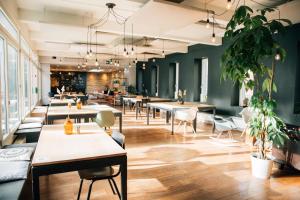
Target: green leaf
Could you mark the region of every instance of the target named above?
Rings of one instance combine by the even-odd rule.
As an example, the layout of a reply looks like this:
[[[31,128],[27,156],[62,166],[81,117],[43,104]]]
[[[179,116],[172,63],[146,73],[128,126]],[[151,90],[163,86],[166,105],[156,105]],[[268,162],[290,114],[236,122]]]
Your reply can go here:
[[[263,83],[262,88],[263,92],[266,91],[270,92],[269,91],[270,79],[268,78],[266,78]]]
[[[273,87],[272,88],[274,92],[277,92],[277,87],[275,83],[273,83]]]

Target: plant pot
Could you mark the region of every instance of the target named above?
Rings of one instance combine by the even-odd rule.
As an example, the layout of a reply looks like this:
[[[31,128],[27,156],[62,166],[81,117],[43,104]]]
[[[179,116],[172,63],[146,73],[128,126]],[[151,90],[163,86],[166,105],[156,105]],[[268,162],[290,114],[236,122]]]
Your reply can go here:
[[[273,160],[269,159],[265,160],[257,158],[256,154],[252,154],[254,155],[251,155],[252,173],[253,176],[257,178],[264,179],[268,179],[270,176],[272,169],[273,164]]]

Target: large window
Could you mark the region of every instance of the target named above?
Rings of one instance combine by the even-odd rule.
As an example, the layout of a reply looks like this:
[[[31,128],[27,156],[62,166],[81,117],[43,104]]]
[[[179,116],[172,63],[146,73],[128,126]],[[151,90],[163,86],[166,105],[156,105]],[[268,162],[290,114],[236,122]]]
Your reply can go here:
[[[0,8],[0,23],[13,38],[17,41],[18,39],[18,32],[16,28],[11,22],[4,12]]]
[[[30,76],[29,63],[29,59],[26,55],[22,54],[22,62],[21,60],[23,67],[23,86],[24,106],[24,113],[26,116],[30,110],[30,99],[29,94],[30,88]]]
[[[1,127],[3,135],[7,134],[7,127],[6,118],[7,114],[6,107],[6,90],[5,85],[6,87],[5,79],[5,75],[4,58],[4,42],[3,38],[0,38],[0,81],[1,89],[0,87],[1,107]]]
[[[19,116],[18,103],[19,105],[18,92],[18,67],[17,63],[18,59],[18,53],[17,49],[12,46],[8,44],[7,51],[7,63],[8,91],[8,99],[9,105],[8,114],[9,129],[10,131],[16,128],[17,127],[20,120]]]
[[[38,99],[37,89],[38,91],[38,83],[37,76],[38,76],[37,72],[37,68],[31,61],[31,79],[32,93],[31,98],[32,96],[31,104],[33,108],[36,104]]]

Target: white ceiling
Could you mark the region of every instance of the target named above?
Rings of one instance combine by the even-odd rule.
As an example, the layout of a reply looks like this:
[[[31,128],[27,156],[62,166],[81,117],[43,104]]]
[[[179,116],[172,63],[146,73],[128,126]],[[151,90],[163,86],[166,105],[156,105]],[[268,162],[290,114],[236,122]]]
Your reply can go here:
[[[87,33],[87,26],[96,21],[104,15],[107,10],[106,3],[111,2],[116,4],[115,10],[118,14],[128,18],[126,29],[127,48],[131,50],[131,24],[133,24],[133,33],[135,50],[135,54],[128,57],[123,57],[123,26],[118,25],[111,17],[106,24],[98,29],[97,35],[98,39],[97,43],[98,57],[101,61],[100,65],[105,65],[105,59],[119,59],[122,67],[135,59],[142,60],[153,57],[160,57],[164,46],[165,53],[168,54],[179,52],[186,53],[189,45],[198,44],[221,45],[221,38],[225,32],[223,28],[215,28],[217,39],[215,43],[211,42],[212,29],[205,28],[205,24],[197,23],[202,20],[206,20],[207,15],[206,9],[212,10],[217,14],[223,13],[226,9],[226,4],[227,0],[184,0],[182,1],[172,0],[87,0],[17,0],[19,11],[19,20],[29,28],[30,33],[30,37],[39,55],[41,63],[76,65],[83,62],[87,49],[86,43]],[[297,14],[300,7],[299,0],[295,0],[280,6],[289,12],[281,12],[283,17],[284,13],[295,22],[300,22],[300,16]],[[232,8],[222,15],[216,17],[217,23],[224,27],[232,15],[237,3],[240,0],[232,0],[233,4]],[[287,0],[255,0],[264,5],[275,6],[283,3]],[[250,0],[246,0],[246,4],[255,8],[259,8],[259,5]],[[95,56],[87,62],[92,66],[95,62]],[[96,45],[93,45],[91,50],[96,51]],[[51,59],[54,55],[59,59]],[[93,37],[96,34],[94,30]]]

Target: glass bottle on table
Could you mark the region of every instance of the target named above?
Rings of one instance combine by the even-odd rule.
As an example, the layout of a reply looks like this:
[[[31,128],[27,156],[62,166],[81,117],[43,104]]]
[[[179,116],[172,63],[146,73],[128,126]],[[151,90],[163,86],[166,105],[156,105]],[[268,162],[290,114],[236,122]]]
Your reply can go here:
[[[67,117],[65,122],[64,125],[64,133],[68,135],[73,134],[73,123],[69,117]]]

